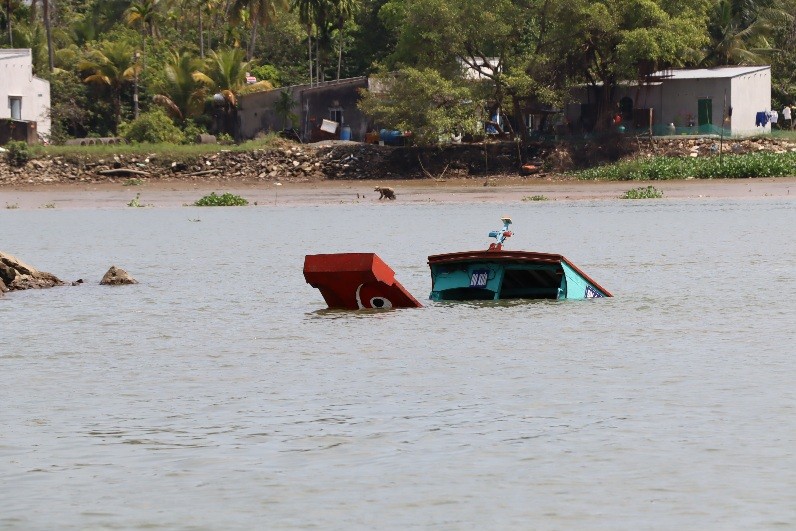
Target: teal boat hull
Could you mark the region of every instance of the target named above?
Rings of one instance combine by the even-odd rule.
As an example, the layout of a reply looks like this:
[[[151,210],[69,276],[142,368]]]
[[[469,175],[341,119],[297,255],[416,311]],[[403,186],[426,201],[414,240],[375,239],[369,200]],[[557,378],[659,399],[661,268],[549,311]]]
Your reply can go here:
[[[433,282],[430,299],[435,301],[458,300],[546,299],[580,299],[612,297],[611,293],[592,279],[562,255],[519,251],[486,250],[434,255],[427,257]]]

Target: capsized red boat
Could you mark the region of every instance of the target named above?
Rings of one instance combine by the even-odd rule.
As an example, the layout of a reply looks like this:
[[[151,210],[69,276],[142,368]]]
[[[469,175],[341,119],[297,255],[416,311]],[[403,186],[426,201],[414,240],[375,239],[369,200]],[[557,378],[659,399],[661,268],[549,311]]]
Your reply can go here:
[[[304,275],[307,282],[320,291],[330,309],[364,309],[417,308],[422,306],[395,278],[394,271],[374,253],[338,253],[328,254],[306,255],[304,266]]]

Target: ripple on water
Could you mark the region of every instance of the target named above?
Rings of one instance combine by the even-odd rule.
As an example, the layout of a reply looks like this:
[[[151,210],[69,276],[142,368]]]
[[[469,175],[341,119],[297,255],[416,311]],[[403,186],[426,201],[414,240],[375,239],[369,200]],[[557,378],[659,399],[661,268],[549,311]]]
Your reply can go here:
[[[57,211],[48,217],[3,215],[4,238],[21,243],[15,254],[34,264],[65,264],[64,278],[99,278],[112,261],[130,271],[142,284],[117,290],[91,284],[48,291],[7,294],[0,305],[0,422],[0,471],[4,479],[2,528],[48,528],[57,514],[59,528],[251,529],[267,521],[270,528],[583,528],[647,528],[653,521],[666,528],[753,528],[796,525],[796,473],[792,344],[796,242],[784,228],[795,224],[793,203],[770,201],[671,201],[632,206],[620,202],[545,205],[543,217],[536,205],[396,205],[388,210],[367,205],[281,209],[220,209],[202,213],[201,229],[185,220],[185,209],[148,209],[129,224],[129,211]],[[509,210],[517,228],[511,246],[564,254],[617,296],[610,300],[579,302],[434,303],[425,300],[429,289],[428,254],[485,246],[484,229]],[[425,308],[381,312],[343,312],[323,309],[323,299],[300,275],[304,253],[377,251]],[[125,239],[108,239],[104,226],[125,226]],[[284,245],[285,234],[297,235],[292,245]],[[70,231],[52,231],[53,220]]]

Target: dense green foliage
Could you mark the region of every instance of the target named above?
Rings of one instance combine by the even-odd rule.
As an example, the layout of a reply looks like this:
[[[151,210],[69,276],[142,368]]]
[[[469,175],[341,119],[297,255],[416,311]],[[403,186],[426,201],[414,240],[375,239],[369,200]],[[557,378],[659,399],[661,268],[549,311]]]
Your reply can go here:
[[[13,166],[23,166],[30,160],[31,156],[28,144],[23,141],[10,141],[5,145],[6,153],[6,157],[9,163]]]
[[[361,108],[380,123],[388,124],[395,129],[403,131],[411,131],[414,141],[419,145],[433,145],[439,143],[441,136],[452,133],[475,133],[479,124],[478,119],[482,119],[483,102],[473,99],[471,93],[464,87],[457,86],[451,81],[444,78],[435,70],[406,68],[397,76],[386,76],[384,81],[391,85],[391,98],[384,101],[380,95],[372,92],[364,94],[360,104]]]
[[[229,193],[225,193],[221,195],[217,195],[214,191],[195,202],[193,206],[243,206],[248,205],[248,201],[240,196]]]
[[[238,94],[280,86],[389,72],[398,80],[391,90],[364,104],[390,128],[410,129],[424,142],[467,131],[475,121],[500,109],[518,116],[520,109],[564,105],[572,85],[585,83],[602,88],[601,108],[611,109],[613,87],[622,80],[637,79],[663,68],[736,64],[772,64],[774,108],[796,101],[796,0],[543,0],[44,0],[31,2],[7,1],[0,15],[0,46],[32,48],[35,73],[52,81],[52,141],[56,143],[75,136],[105,136],[116,134],[118,126],[161,106],[178,127],[212,127],[212,96],[219,92],[233,108]],[[280,109],[286,126],[293,118],[291,109]],[[263,83],[246,84],[247,71]],[[408,80],[420,85],[411,91]]]
[[[155,109],[151,111],[142,114],[136,119],[131,122],[121,124],[119,130],[119,134],[131,142],[142,143],[161,143],[178,144],[183,142],[185,138],[183,133],[161,109]]]
[[[762,152],[749,154],[700,157],[658,157],[647,159],[635,159],[614,164],[588,169],[577,173],[578,178],[592,180],[658,180],[696,178],[700,179],[721,178],[743,178],[796,176],[796,153],[769,153]]]

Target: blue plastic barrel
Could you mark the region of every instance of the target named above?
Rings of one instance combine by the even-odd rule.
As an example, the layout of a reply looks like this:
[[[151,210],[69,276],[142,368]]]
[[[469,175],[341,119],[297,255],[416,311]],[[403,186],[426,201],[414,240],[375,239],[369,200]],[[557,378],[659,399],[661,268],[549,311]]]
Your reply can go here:
[[[351,140],[351,127],[346,125],[342,127],[340,137],[341,140]]]

